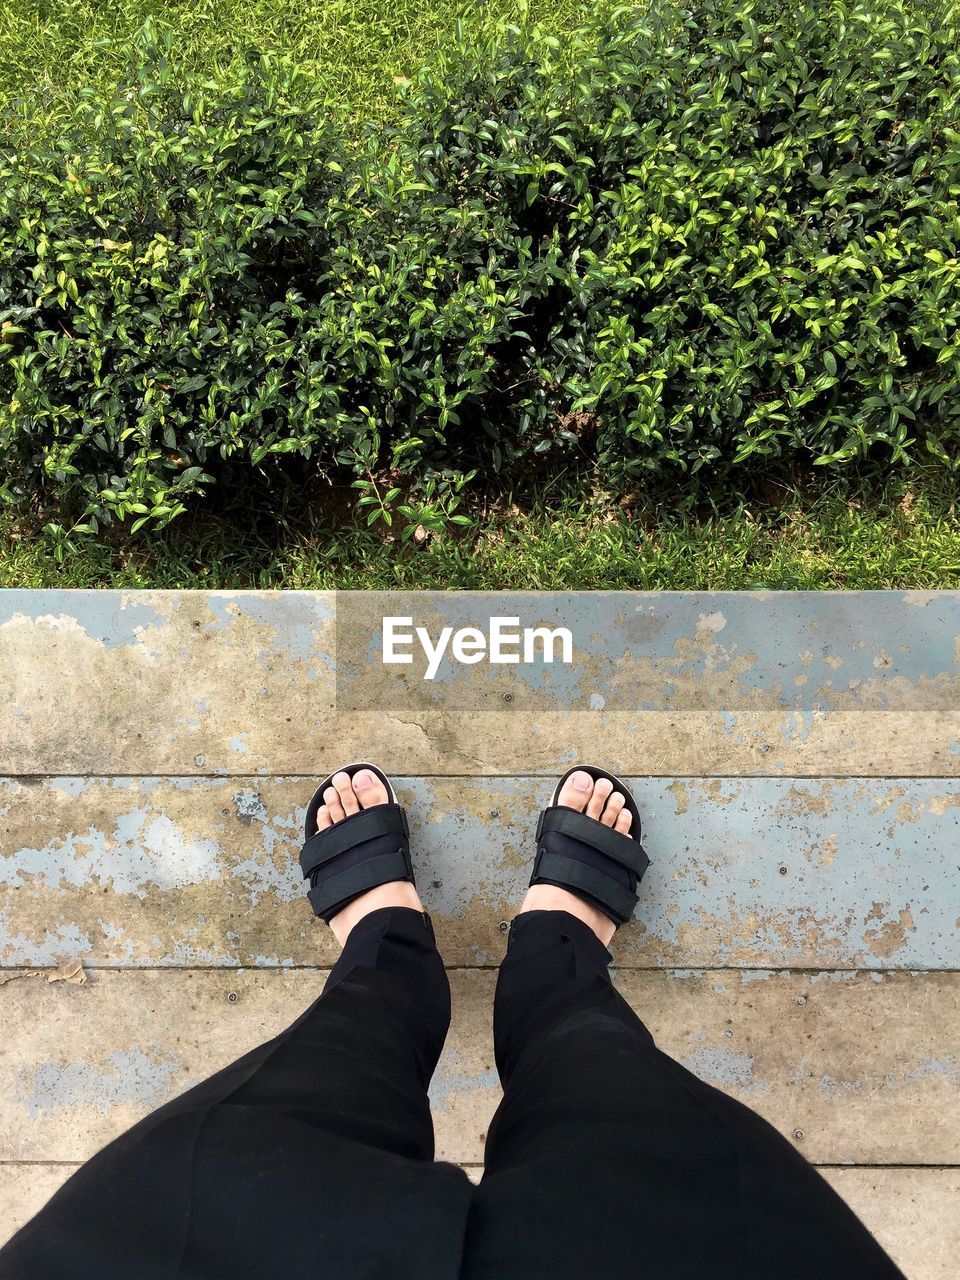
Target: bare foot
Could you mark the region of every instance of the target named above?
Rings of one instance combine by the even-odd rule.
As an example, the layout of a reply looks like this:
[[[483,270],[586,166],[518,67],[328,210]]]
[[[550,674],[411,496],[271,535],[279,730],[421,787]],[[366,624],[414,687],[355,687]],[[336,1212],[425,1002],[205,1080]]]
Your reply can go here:
[[[332,785],[324,791],[324,804],[317,810],[317,830],[322,831],[360,810],[389,802],[390,797],[382,781],[369,770],[361,770],[352,778],[343,770],[333,776]],[[330,927],[341,946],[356,923],[372,910],[393,906],[407,907],[420,911],[424,910],[415,887],[410,881],[392,881],[368,890],[349,903],[329,921]]]
[[[625,807],[625,797],[614,789],[610,781],[603,779],[595,781],[586,771],[576,770],[566,781],[557,799],[556,804],[583,812],[629,837],[632,815]],[[604,945],[608,946],[616,930],[613,921],[590,903],[570,891],[556,886],[543,884],[530,886],[519,911],[546,910],[565,911],[586,923]]]

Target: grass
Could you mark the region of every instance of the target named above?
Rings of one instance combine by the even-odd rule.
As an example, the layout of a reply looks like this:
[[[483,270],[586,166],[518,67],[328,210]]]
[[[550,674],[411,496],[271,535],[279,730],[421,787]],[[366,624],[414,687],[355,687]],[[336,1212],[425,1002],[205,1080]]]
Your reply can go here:
[[[461,538],[442,536],[403,549],[374,531],[350,527],[324,528],[259,539],[222,521],[180,523],[162,535],[128,541],[119,547],[88,541],[61,566],[30,530],[0,523],[0,587],[271,589],[705,589],[830,589],[947,588],[960,586],[960,526],[957,486],[940,472],[891,480],[880,490],[863,490],[854,498],[834,487],[817,492],[786,489],[776,505],[740,503],[706,518],[611,507],[600,495],[587,503],[547,489],[522,507],[505,500],[489,511],[478,532]]]

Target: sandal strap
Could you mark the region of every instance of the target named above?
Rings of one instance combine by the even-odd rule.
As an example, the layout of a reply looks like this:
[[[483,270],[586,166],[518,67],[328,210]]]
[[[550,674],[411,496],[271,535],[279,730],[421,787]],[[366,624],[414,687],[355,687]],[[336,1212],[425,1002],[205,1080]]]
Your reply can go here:
[[[539,844],[544,834],[554,831],[573,838],[603,854],[631,872],[640,880],[649,865],[649,858],[639,841],[623,834],[578,811],[562,806],[551,806],[540,813],[536,837]]]
[[[398,841],[398,847],[409,860],[409,834],[405,811],[398,804],[384,804],[362,810],[313,835],[304,842],[298,859],[305,879],[316,869],[326,864],[344,852],[368,841],[382,836],[395,835]]]
[[[605,906],[618,923],[624,923],[631,917],[638,900],[638,895],[609,876],[583,862],[550,851],[542,847],[538,852],[531,883],[546,880],[560,883],[562,886],[588,894]]]
[[[321,880],[308,893],[308,898],[316,914],[321,916],[331,912],[341,901],[345,901],[381,884],[396,880],[413,880],[413,872],[408,850],[400,847],[397,851],[374,857],[342,872],[334,874]]]

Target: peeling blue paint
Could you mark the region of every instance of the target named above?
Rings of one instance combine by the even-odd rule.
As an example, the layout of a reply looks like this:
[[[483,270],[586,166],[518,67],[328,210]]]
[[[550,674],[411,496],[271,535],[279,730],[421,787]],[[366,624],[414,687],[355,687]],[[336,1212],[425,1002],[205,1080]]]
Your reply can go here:
[[[110,887],[117,893],[131,893],[142,899],[149,893],[220,878],[224,871],[221,848],[209,839],[186,839],[178,826],[165,815],[143,805],[118,816],[109,834],[89,827],[85,832],[71,832],[41,848],[21,848],[14,857],[0,858],[0,884],[12,888],[26,887],[32,878],[38,878],[50,892],[68,887],[81,888],[93,883]]]
[[[204,624],[204,631],[215,633],[230,630],[241,617],[273,632],[273,639],[269,648],[260,650],[253,657],[256,662],[268,657],[283,656],[291,670],[294,663],[301,664],[300,671],[309,680],[317,679],[322,668],[333,673],[335,666],[334,655],[318,647],[318,638],[334,619],[333,599],[322,593],[308,592],[264,592],[210,592],[204,597],[214,621]]]
[[[500,1087],[499,1077],[495,1068],[471,1070],[464,1063],[463,1055],[453,1049],[444,1049],[428,1090],[428,1095],[433,1111],[444,1112],[448,1110],[455,1094],[464,1093],[499,1091]]]
[[[8,590],[0,592],[0,627],[20,617],[57,626],[59,619],[76,622],[88,637],[102,644],[108,649],[126,645],[143,645],[142,630],[169,625],[169,617],[141,599],[131,599],[127,593],[107,591],[53,590]]]
[[[754,1078],[754,1060],[751,1055],[722,1045],[703,1044],[691,1052],[678,1059],[681,1064],[705,1082],[724,1089],[735,1088],[749,1094],[762,1092],[769,1086],[765,1078]]]
[[[0,591],[0,628],[20,618],[59,629],[79,626],[88,637],[108,649],[133,645],[155,659],[163,655],[155,649],[145,649],[145,632],[175,626],[184,593],[63,590]],[[320,637],[333,622],[334,606],[331,594],[310,592],[253,592],[208,592],[202,597],[213,619],[203,624],[199,634],[228,632],[239,618],[250,620],[258,630],[273,632],[269,645],[252,656],[256,660],[281,657],[292,675],[294,663],[307,680],[316,680],[322,671],[334,672],[334,654],[318,646]],[[209,704],[198,698],[195,709],[201,715],[209,711]],[[187,656],[188,643],[180,646],[181,657]]]
[[[243,790],[234,796],[237,813],[241,821],[256,821],[264,822],[268,820],[268,812],[262,798],[257,792],[250,790]]]
[[[78,777],[64,777],[62,778],[52,778],[48,780],[48,785],[57,790],[73,798],[81,796],[90,784],[89,779]]]
[[[960,808],[960,782],[932,779],[643,779],[628,779],[644,815],[644,843],[653,861],[643,884],[638,912],[646,961],[681,969],[705,963],[774,970],[794,963],[840,970],[960,968],[960,893],[954,863]],[[76,891],[131,894],[142,900],[201,883],[222,883],[225,897],[255,913],[266,895],[275,903],[298,903],[304,890],[297,862],[304,806],[290,804],[290,779],[273,778],[237,789],[235,779],[138,779],[52,779],[37,789],[0,779],[5,811],[20,803],[64,814],[65,833],[41,846],[5,847],[0,855],[0,884],[19,894],[57,893],[52,913],[69,922]],[[457,918],[472,910],[508,916],[521,901],[529,878],[536,813],[552,791],[552,779],[465,779],[462,804],[452,804],[458,784],[409,777],[396,782],[410,814],[414,863],[425,904],[437,917]],[[74,953],[57,930],[43,930],[29,943],[10,900],[11,919],[0,919],[0,956],[4,963],[45,964],[69,954],[89,954],[90,938]],[[192,791],[198,819],[190,831],[163,812],[161,787]],[[122,812],[96,826],[98,787],[108,787],[129,798]],[[224,807],[254,832],[241,849],[225,846]],[[136,938],[138,954],[151,954],[150,939]],[[315,780],[296,780],[305,801]]]
[[[60,963],[66,958],[83,958],[93,951],[93,942],[88,932],[73,924],[64,923],[46,927],[42,936],[28,936],[21,932],[7,911],[0,910],[0,947],[5,966],[51,967]]]
[[[164,966],[187,968],[199,966],[212,968],[217,967],[231,967],[241,964],[241,959],[236,949],[236,941],[228,932],[225,936],[233,949],[203,947],[192,944],[191,939],[198,935],[200,928],[192,928],[185,931],[182,937],[178,938],[172,950],[160,951],[158,963]],[[155,943],[159,947],[159,938]]]
[[[952,1058],[938,1060],[928,1055],[923,1058],[917,1068],[908,1074],[904,1078],[907,1083],[915,1083],[927,1079],[937,1079],[955,1089],[960,1085],[960,1060]]]
[[[852,1092],[860,1092],[862,1088],[862,1081],[839,1080],[828,1075],[821,1075],[818,1080],[820,1091],[826,1096],[832,1098],[839,1098]]]
[[[149,1055],[139,1048],[111,1051],[106,1054],[103,1068],[88,1062],[49,1061],[33,1069],[20,1068],[15,1099],[34,1121],[59,1112],[68,1112],[77,1107],[94,1107],[103,1116],[114,1108],[132,1104],[147,1112],[168,1101],[173,1092],[172,1081],[182,1066],[179,1059],[154,1045]]]
[[[678,958],[665,944],[680,945],[690,929],[710,930],[715,963],[726,963],[744,951],[767,952],[782,964],[802,958],[812,929],[825,964],[955,966],[960,958],[960,943],[954,921],[960,912],[960,897],[947,850],[960,810],[949,802],[960,795],[956,783],[914,779],[907,782],[916,819],[906,824],[884,810],[887,781],[740,780],[735,784],[693,780],[634,779],[629,781],[647,818],[644,842],[654,861],[641,892],[640,917],[650,938],[664,941],[663,964]],[[457,823],[427,824],[425,838],[455,852],[456,900],[441,895],[439,909],[452,912],[475,891],[479,877],[487,889],[509,896],[523,891],[526,871],[507,867],[491,878],[491,857],[484,857],[482,878],[477,875],[477,844],[464,836],[462,815]],[[501,780],[492,788],[511,795],[538,787],[538,783]],[[509,844],[530,848],[530,833],[512,829],[504,834]],[[685,810],[678,815],[674,797],[664,795],[679,784],[686,788]],[[913,909],[913,926],[900,929],[900,910]],[[878,900],[887,903],[873,921],[868,918]],[[753,925],[730,933],[737,920]],[[894,930],[891,941],[884,940],[884,930]],[[886,955],[873,954],[878,944]]]
[[[340,708],[393,705],[477,706],[514,687],[544,707],[597,709],[598,696],[608,711],[624,702],[639,711],[668,711],[690,706],[698,684],[709,690],[722,680],[722,704],[717,706],[725,735],[735,732],[735,708],[783,707],[785,740],[805,742],[816,719],[841,706],[913,708],[919,696],[932,705],[958,688],[953,642],[960,633],[960,592],[943,591],[922,610],[893,600],[890,592],[716,592],[610,593],[340,592],[336,602],[338,672],[337,700]],[[476,627],[485,634],[491,616],[518,617],[520,627],[567,627],[574,636],[575,664],[463,665],[445,657],[432,682],[421,679],[426,661],[415,644],[413,665],[382,667],[381,624],[387,614],[410,617],[436,639],[441,627]]]
[[[127,937],[124,928],[100,918],[99,925],[104,941],[111,945],[111,950],[113,957],[113,965],[132,965],[135,957],[135,948],[133,940]]]

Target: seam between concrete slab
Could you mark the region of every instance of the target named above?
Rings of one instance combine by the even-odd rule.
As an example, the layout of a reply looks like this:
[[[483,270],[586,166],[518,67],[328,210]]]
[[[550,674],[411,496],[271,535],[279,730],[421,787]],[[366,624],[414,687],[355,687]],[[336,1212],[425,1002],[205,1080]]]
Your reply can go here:
[[[770,974],[790,973],[800,975],[837,974],[909,976],[922,976],[960,973],[959,968],[904,968],[798,967],[787,965],[755,965],[749,966],[709,965],[673,966],[620,964],[610,966],[611,974],[624,973],[710,974],[715,973],[739,974],[752,972]],[[140,973],[156,972],[171,973],[177,972],[242,973],[288,972],[328,973],[332,965],[267,964],[263,965],[126,965],[92,964],[83,961],[83,968],[86,973],[102,972],[113,973],[121,972]],[[445,965],[446,973],[497,972],[499,964],[483,965]],[[41,972],[51,970],[53,965],[0,965],[0,973],[26,972],[34,968]]]
[[[952,1172],[960,1169],[960,1164],[933,1163],[929,1164],[905,1163],[832,1162],[816,1161],[807,1162],[820,1169],[839,1169],[910,1171],[916,1170]],[[51,1167],[74,1168],[81,1167],[86,1161],[50,1159],[11,1160],[0,1159],[0,1169],[27,1167]],[[483,1162],[459,1162],[463,1168],[480,1169],[484,1168]]]
[[[814,775],[782,772],[719,773],[686,773],[670,770],[665,772],[622,775],[628,778],[668,778],[682,780],[708,780],[752,781],[771,780],[786,782],[794,779],[802,781],[873,782],[907,780],[911,782],[932,781],[957,782],[959,776],[954,773],[905,774],[901,772],[868,774],[831,773],[820,770]],[[19,773],[7,770],[0,774],[0,779],[35,781],[83,779],[156,780],[187,778],[198,781],[247,780],[251,782],[266,780],[310,783],[321,778],[320,774],[293,774],[286,772],[235,773],[231,771],[212,773],[192,773],[182,770],[169,773],[116,773],[99,771],[91,774],[82,774],[56,771],[43,773]],[[475,772],[437,773],[424,770],[410,775],[394,774],[395,777],[451,782],[461,778],[473,782],[480,780],[541,780],[560,776],[560,770],[547,770],[541,773],[522,773],[512,769],[505,772]]]
[[[849,1162],[843,1163],[808,1160],[807,1163],[818,1169],[857,1170],[871,1170],[911,1171],[915,1170],[952,1172],[960,1168],[960,1164],[913,1164]],[[480,1162],[459,1162],[463,1168],[472,1169],[481,1169],[485,1166]],[[41,1161],[40,1164],[50,1164],[56,1162],[50,1161]]]

